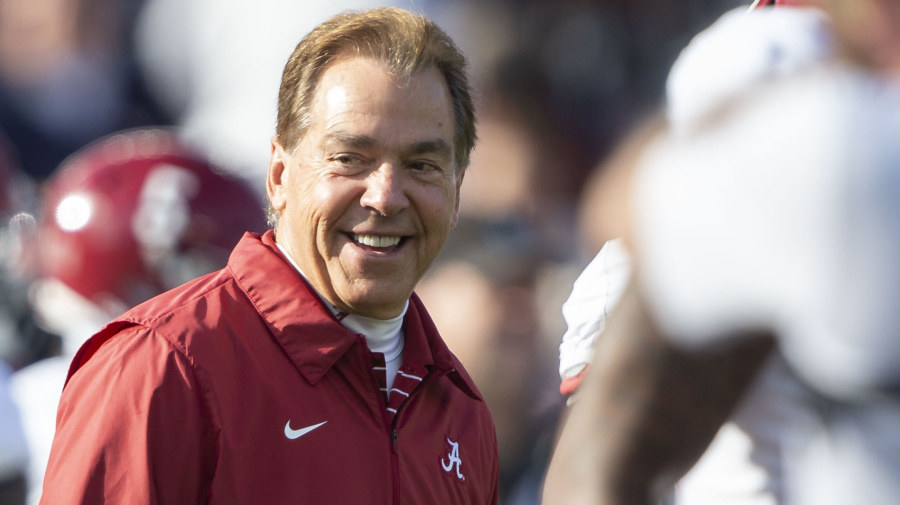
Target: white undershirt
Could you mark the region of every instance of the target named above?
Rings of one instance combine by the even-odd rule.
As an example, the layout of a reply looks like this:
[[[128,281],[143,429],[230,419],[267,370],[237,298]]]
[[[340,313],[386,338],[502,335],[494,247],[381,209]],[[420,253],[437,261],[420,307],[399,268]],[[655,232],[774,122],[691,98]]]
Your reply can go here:
[[[397,317],[387,320],[382,320],[354,314],[347,314],[336,307],[319,294],[319,296],[340,321],[344,327],[353,332],[364,336],[370,351],[384,354],[386,370],[385,369],[387,391],[391,390],[395,376],[402,363],[402,354],[405,341],[402,329],[403,320],[409,305],[408,299],[401,313]],[[308,278],[281,245],[276,242],[277,246],[301,276],[308,281]]]

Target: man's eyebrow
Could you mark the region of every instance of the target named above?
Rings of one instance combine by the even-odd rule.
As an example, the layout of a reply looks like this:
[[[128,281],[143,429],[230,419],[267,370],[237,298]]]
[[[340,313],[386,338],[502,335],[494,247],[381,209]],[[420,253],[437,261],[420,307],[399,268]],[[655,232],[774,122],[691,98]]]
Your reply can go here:
[[[452,147],[445,139],[435,139],[433,140],[426,140],[415,142],[406,149],[406,153],[409,155],[432,154],[449,158],[452,156]]]
[[[377,144],[376,140],[369,136],[349,133],[344,131],[337,131],[326,134],[323,139],[323,144],[335,144],[343,146],[347,146],[353,148],[370,148],[376,146]]]
[[[364,149],[377,147],[378,143],[373,137],[367,135],[355,134],[344,131],[334,131],[323,136],[323,144],[330,145],[346,146],[351,148]],[[452,156],[453,148],[445,139],[435,139],[423,140],[414,142],[404,149],[404,154],[411,156],[426,154],[432,154],[448,158]]]

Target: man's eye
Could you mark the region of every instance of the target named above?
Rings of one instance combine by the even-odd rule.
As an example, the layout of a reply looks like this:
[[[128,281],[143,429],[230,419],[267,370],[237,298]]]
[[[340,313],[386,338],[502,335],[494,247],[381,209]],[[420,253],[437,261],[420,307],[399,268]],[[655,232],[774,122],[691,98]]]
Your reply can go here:
[[[416,162],[411,162],[410,166],[413,170],[423,172],[436,170],[437,166],[431,163],[422,161],[418,161]]]
[[[351,153],[346,154],[335,154],[328,158],[328,160],[333,170],[337,173],[348,175],[354,175],[366,170],[370,163],[368,159],[362,156]]]

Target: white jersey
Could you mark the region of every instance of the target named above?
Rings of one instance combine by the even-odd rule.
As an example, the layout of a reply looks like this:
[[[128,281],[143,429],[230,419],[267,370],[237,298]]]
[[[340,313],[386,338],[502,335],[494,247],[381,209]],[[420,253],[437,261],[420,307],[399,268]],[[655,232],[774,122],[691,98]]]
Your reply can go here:
[[[900,503],[900,402],[888,392],[900,386],[900,312],[895,307],[900,277],[900,144],[900,85],[892,79],[879,78],[837,64],[778,82],[733,106],[726,115],[690,135],[670,135],[649,148],[638,168],[635,186],[636,239],[643,287],[653,317],[674,341],[687,347],[703,347],[747,329],[772,328],[779,336],[779,348],[793,372],[820,394],[802,413],[792,413],[790,426],[805,437],[786,458],[787,502],[801,504]]]
[[[856,397],[883,384],[900,381],[900,342],[894,333],[900,326],[900,311],[894,310],[899,273],[900,231],[895,220],[900,218],[900,141],[900,89],[896,81],[872,78],[843,68],[833,68],[772,86],[726,120],[691,138],[666,138],[648,150],[637,176],[636,210],[641,255],[649,296],[661,321],[685,345],[703,345],[726,329],[773,327],[783,336],[783,350],[804,378],[834,397]]]
[[[26,475],[28,482],[28,491],[27,504],[36,505],[40,499],[44,473],[47,465],[55,429],[57,408],[72,356],[64,355],[45,359],[32,364],[14,374],[11,383],[11,393],[20,412],[26,440],[28,444],[29,458]]]

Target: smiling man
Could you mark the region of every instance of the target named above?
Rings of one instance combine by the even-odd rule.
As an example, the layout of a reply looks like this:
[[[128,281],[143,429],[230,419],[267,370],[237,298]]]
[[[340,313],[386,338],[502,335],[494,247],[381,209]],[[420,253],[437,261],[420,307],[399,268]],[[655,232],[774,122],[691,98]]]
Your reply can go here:
[[[457,218],[460,187],[475,139],[473,107],[462,54],[444,32],[424,17],[388,8],[339,15],[318,26],[300,42],[285,66],[279,97],[278,117],[266,182],[271,230],[261,236],[247,233],[234,250],[226,268],[140,305],[95,335],[75,356],[59,408],[57,431],[41,503],[127,503],[131,504],[258,503],[497,504],[498,466],[495,431],[488,409],[462,365],[447,348],[413,289],[442,247]]]
[[[334,62],[323,75],[310,105],[311,123],[300,141],[284,147],[278,139],[274,140],[267,188],[273,210],[285,216],[276,223],[276,239],[323,297],[344,312],[383,319],[398,317],[415,285],[438,253],[456,219],[463,171],[459,169],[453,148],[454,127],[452,102],[445,79],[437,68],[429,67],[404,78],[395,77],[384,63],[369,57],[353,57]]]

